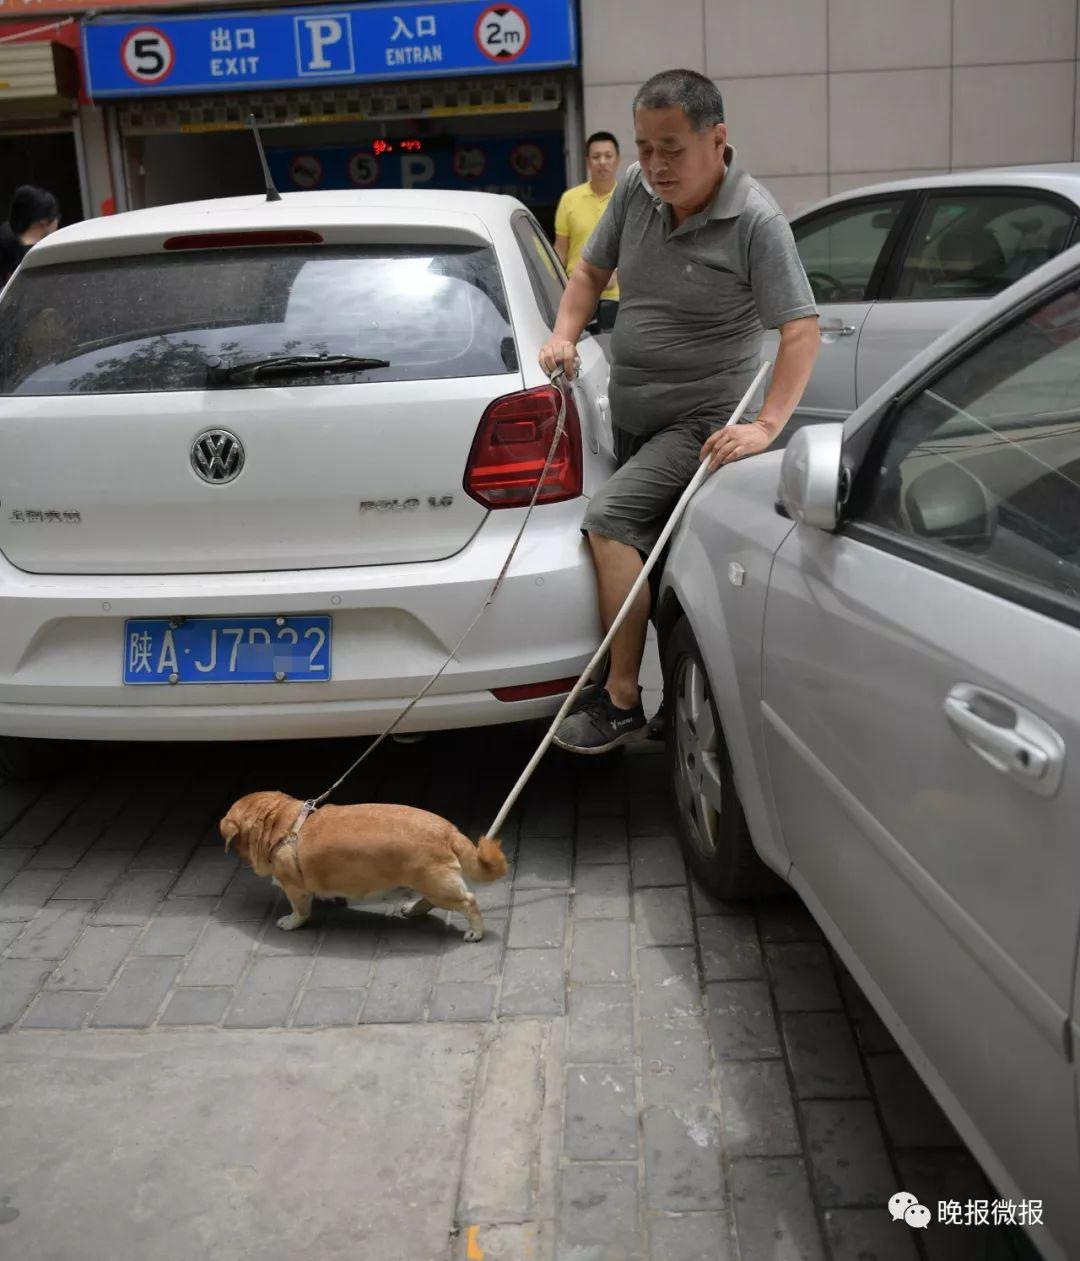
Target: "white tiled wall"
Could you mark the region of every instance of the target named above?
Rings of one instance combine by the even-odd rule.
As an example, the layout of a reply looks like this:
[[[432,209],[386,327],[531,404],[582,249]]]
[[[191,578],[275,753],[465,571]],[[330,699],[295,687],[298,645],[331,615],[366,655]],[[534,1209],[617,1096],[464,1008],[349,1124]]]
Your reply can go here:
[[[1080,0],[581,0],[585,128],[612,130],[619,138],[626,162],[634,159],[631,101],[642,80],[659,70],[680,65],[709,74],[723,90],[730,134],[743,162],[790,214],[830,194],[889,179],[953,169],[1080,159]]]

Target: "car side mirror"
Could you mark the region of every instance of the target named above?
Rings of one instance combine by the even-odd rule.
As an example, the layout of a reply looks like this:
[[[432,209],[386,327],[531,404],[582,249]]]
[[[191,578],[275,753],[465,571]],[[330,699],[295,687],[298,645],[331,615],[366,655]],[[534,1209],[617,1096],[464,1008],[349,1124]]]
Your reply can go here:
[[[842,491],[841,460],[844,425],[837,423],[808,424],[795,432],[784,451],[780,472],[779,499],[792,520],[829,532],[837,529]]]
[[[916,536],[941,542],[966,550],[981,551],[992,542],[997,524],[996,508],[983,484],[960,464],[947,460],[916,475],[905,490],[903,500],[905,512],[912,531]]]

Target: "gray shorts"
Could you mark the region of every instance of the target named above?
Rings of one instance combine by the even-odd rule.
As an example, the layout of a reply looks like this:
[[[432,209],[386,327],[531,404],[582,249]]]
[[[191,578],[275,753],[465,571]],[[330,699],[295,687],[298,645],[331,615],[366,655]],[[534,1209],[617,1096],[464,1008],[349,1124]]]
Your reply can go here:
[[[702,444],[719,425],[709,420],[688,419],[679,421],[652,435],[629,434],[616,428],[613,432],[615,453],[619,468],[592,499],[582,522],[582,530],[634,547],[644,556],[651,551],[676,503],[697,470]]]

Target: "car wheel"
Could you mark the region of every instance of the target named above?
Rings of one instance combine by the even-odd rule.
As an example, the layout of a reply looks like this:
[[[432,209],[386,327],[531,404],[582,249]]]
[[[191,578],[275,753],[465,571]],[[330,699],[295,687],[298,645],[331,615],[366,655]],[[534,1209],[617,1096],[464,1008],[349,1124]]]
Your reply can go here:
[[[60,774],[70,767],[73,756],[72,742],[12,737],[0,737],[0,778],[21,781],[50,778]]]
[[[743,899],[774,895],[784,889],[783,883],[757,856],[735,784],[728,751],[713,699],[708,676],[688,621],[683,617],[674,628],[665,646],[664,668],[667,723],[666,741],[669,770],[683,852],[692,871],[708,889],[723,899]]]

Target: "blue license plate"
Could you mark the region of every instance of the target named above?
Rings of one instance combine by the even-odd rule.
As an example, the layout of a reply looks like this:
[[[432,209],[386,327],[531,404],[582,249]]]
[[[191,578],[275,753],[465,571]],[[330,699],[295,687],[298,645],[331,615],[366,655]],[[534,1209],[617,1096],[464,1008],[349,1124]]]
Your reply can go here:
[[[124,684],[250,683],[329,680],[331,676],[331,619],[328,615],[289,617],[180,618],[134,619],[125,622],[124,649]]]

